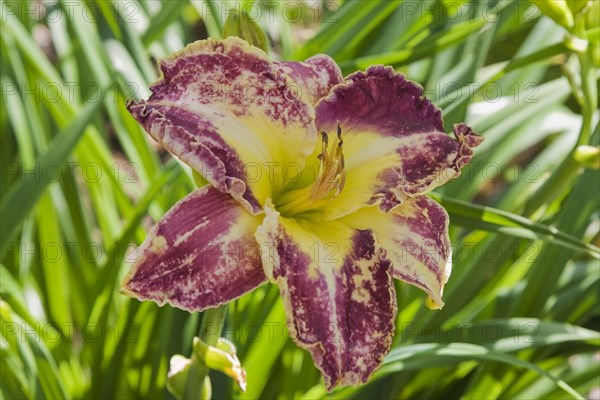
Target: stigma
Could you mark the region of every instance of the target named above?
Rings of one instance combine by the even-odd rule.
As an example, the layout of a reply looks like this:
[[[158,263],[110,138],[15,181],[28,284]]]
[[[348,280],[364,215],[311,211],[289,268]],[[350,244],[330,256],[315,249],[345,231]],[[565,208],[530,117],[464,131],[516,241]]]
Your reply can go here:
[[[337,134],[329,150],[329,138],[326,132],[321,132],[322,143],[321,152],[318,157],[319,161],[319,168],[315,183],[312,190],[311,197],[311,201],[316,201],[330,197],[335,197],[339,195],[343,189],[346,177],[343,152],[342,128],[338,122],[337,129]]]

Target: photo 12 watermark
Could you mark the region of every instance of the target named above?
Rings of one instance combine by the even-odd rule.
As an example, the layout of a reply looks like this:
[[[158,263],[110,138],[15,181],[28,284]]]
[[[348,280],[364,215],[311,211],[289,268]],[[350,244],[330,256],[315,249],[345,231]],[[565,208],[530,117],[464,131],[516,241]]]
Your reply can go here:
[[[104,326],[94,322],[84,323],[73,322],[53,323],[36,321],[33,326],[25,322],[16,322],[0,321],[2,335],[1,340],[2,344],[7,344],[14,340],[24,343],[28,341],[38,343],[44,342],[48,344],[67,343],[72,344],[77,342],[96,343],[111,341],[114,343],[124,342],[129,343],[136,343],[139,339],[139,326],[132,323],[126,325],[116,322],[110,325]]]
[[[55,104],[56,103],[78,104],[85,103],[96,103],[100,101],[111,101],[116,104],[130,99],[139,97],[140,91],[140,85],[136,82],[114,82],[104,87],[96,82],[86,82],[86,83],[66,81],[56,82],[20,82],[2,81],[1,86],[2,97],[1,100],[4,105],[9,102],[16,101],[25,104],[31,101],[37,103],[43,102]]]
[[[140,181],[139,176],[140,168],[138,164],[133,162],[114,162],[107,166],[97,162],[86,162],[82,163],[75,161],[66,161],[62,162],[48,162],[44,163],[36,162],[32,163],[16,162],[4,162],[0,164],[0,182],[3,184],[21,184],[26,182],[45,183],[56,183],[65,182],[71,184],[75,184],[79,181],[89,184],[94,184],[105,180],[125,184],[138,184]]]
[[[4,24],[10,17],[15,17],[21,20],[26,20],[43,21],[48,24],[54,24],[64,22],[71,22],[79,20],[92,24],[97,24],[107,20],[111,22],[135,24],[139,23],[141,19],[141,13],[143,12],[138,1],[119,1],[103,2],[104,4],[97,2],[90,2],[69,0],[63,1],[54,1],[2,1],[0,4],[0,19]]]
[[[33,263],[55,264],[65,262],[76,264],[81,261],[98,264],[105,262],[121,263],[132,266],[141,260],[142,254],[140,247],[133,243],[120,244],[116,243],[108,248],[102,243],[94,241],[51,241],[38,244],[27,242],[4,242],[1,246],[2,254],[24,264]],[[514,244],[506,248],[502,242],[488,241],[484,242],[468,241],[450,242],[451,260],[453,264],[473,262],[477,260],[491,264],[507,259],[527,264],[538,263],[537,257],[542,245],[534,240],[524,244]],[[277,241],[256,242],[252,241],[247,242],[215,243],[205,241],[197,244],[192,262],[199,265],[219,259],[232,263],[244,263],[261,253],[264,259],[273,262],[277,259]],[[393,262],[402,264],[425,258],[439,264],[449,261],[441,258],[439,245],[433,241],[425,240],[419,243],[408,239],[393,249]],[[334,241],[303,243],[300,249],[313,264],[338,265],[345,257],[338,242]]]

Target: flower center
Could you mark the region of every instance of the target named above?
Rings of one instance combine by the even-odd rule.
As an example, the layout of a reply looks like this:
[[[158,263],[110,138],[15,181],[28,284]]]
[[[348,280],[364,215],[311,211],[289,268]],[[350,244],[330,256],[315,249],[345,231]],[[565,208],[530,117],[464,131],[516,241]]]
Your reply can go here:
[[[342,129],[338,122],[337,129],[337,133],[329,150],[330,139],[328,134],[322,130],[321,135],[321,152],[318,156],[319,162],[319,168],[314,180],[314,184],[304,188],[291,191],[282,194],[277,203],[277,210],[283,214],[294,214],[316,208],[320,205],[336,197],[340,194],[344,187],[346,176],[343,151]]]

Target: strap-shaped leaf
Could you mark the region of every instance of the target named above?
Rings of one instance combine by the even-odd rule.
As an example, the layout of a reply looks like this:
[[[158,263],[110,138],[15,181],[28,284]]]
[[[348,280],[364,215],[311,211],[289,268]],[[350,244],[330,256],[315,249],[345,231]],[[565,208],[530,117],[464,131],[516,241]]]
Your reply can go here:
[[[515,237],[534,240],[541,240],[567,248],[583,252],[596,258],[600,258],[600,249],[599,249],[555,228],[536,222],[524,217],[502,210],[470,203],[451,198],[435,193],[429,194],[449,212],[451,223],[470,228],[506,234]]]
[[[38,199],[50,181],[46,179],[40,179],[36,174],[25,174],[20,185],[11,187],[4,197],[0,207],[2,218],[0,224],[0,235],[3,241],[9,241],[15,233],[18,227],[25,217],[30,214]],[[38,161],[39,169],[43,171],[46,166],[55,165],[64,161],[69,155],[78,142],[91,120],[95,115],[98,108],[102,103],[102,98],[94,102],[87,104],[70,125],[57,135],[49,149]],[[105,88],[100,90],[102,97],[107,93]]]

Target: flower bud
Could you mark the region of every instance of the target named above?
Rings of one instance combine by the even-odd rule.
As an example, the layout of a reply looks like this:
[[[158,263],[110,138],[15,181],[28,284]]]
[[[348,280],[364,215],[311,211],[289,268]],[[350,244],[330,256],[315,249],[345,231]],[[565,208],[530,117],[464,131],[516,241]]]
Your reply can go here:
[[[574,155],[575,160],[577,161],[585,167],[593,169],[600,169],[600,147],[587,145],[581,145],[576,148]]]
[[[170,361],[170,367],[168,372],[166,385],[168,390],[172,394],[178,399],[182,399],[186,397],[186,385],[188,385],[188,380],[190,373],[194,374],[194,371],[199,365],[192,360],[180,355],[174,355]],[[201,397],[203,399],[211,399],[212,391],[210,380],[207,375],[204,380]]]
[[[577,37],[575,36],[569,35],[564,38],[564,43],[566,47],[573,51],[578,52],[583,52],[587,51],[588,47],[588,41]]]
[[[542,13],[554,20],[557,23],[567,29],[571,29],[574,24],[574,18],[570,8],[567,4],[566,0],[532,0]]]
[[[242,392],[246,390],[246,373],[235,353],[235,346],[224,338],[220,338],[217,347],[208,346],[203,341],[196,337],[193,344],[193,351],[198,360],[205,364],[208,368],[222,372],[236,380]]]
[[[261,49],[267,53],[267,44],[266,37],[259,25],[248,16],[246,12],[243,11],[230,14],[225,22],[223,29],[223,37],[234,36],[241,38],[250,44]]]

